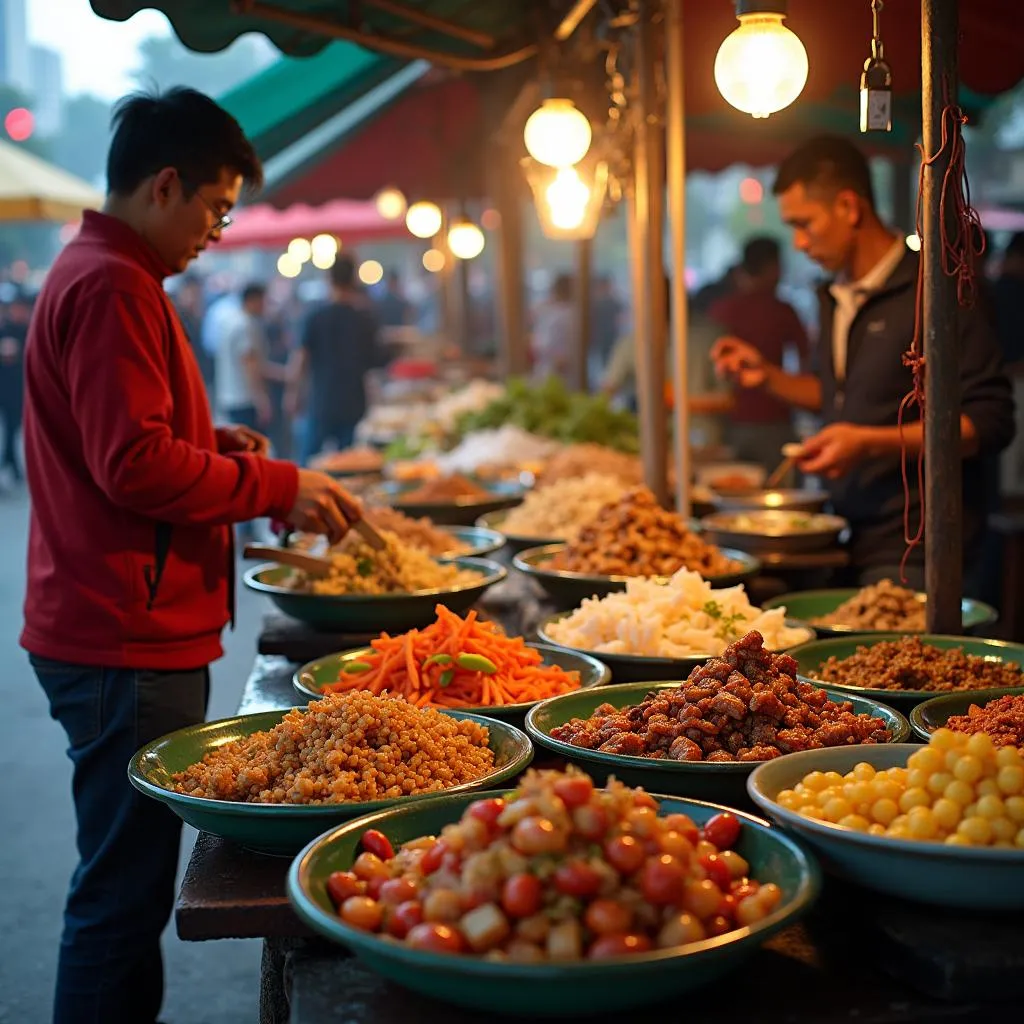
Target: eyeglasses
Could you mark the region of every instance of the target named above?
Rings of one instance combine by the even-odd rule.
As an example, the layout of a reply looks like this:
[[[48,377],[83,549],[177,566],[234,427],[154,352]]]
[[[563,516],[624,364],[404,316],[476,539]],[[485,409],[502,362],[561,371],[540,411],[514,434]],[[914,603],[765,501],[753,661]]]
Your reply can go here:
[[[233,218],[228,214],[222,213],[215,207],[195,188],[194,193],[214,216],[215,221],[210,229],[210,233],[223,231],[233,223]]]

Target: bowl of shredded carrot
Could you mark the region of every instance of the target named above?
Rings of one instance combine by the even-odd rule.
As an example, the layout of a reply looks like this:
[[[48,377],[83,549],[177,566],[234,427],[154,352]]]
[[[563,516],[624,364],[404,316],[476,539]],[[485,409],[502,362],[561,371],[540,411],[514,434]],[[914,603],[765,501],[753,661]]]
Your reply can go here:
[[[331,655],[300,667],[293,678],[294,689],[306,699],[319,699],[328,693],[360,690],[401,695],[417,706],[474,711],[512,723],[524,721],[527,711],[538,702],[554,696],[607,683],[612,676],[608,668],[595,657],[547,645],[528,643],[521,637],[507,637],[496,624],[479,618],[474,610],[461,617],[443,605],[437,605],[435,622],[423,629],[415,629],[393,636],[383,632],[367,647]]]

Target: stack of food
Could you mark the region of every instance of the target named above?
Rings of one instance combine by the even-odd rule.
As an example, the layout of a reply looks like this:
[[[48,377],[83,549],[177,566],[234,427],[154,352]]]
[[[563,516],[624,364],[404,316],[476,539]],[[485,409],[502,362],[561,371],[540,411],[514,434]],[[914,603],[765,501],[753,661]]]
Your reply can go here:
[[[383,468],[383,456],[378,450],[368,447],[352,447],[341,451],[325,452],[315,457],[310,463],[311,467],[328,473],[345,474],[378,474]]]
[[[628,580],[625,592],[613,593],[599,599],[587,598],[578,609],[566,617],[549,623],[544,629],[555,643],[571,648],[599,653],[636,655],[641,657],[680,658],[696,654],[721,655],[732,641],[755,629],[769,648],[780,650],[807,639],[807,631],[786,627],[784,607],[764,612],[751,604],[742,586],[715,590],[698,574],[684,569],[675,573],[667,583],[641,578]]]
[[[511,705],[532,702],[579,688],[580,676],[554,665],[543,665],[541,654],[518,637],[506,637],[494,623],[479,620],[474,610],[464,619],[439,604],[436,621],[427,628],[392,637],[385,633],[372,642],[372,651],[357,662],[345,662],[339,680],[324,687],[325,692],[364,690],[377,694],[387,692],[403,696],[417,706],[433,705],[452,708]]]
[[[1012,746],[1024,748],[1024,694],[1012,695],[1007,694],[996,698],[982,705],[972,704],[965,715],[953,716],[947,720],[946,727],[954,732],[969,734],[982,732],[989,736],[997,747]]]
[[[597,576],[670,576],[683,567],[707,577],[720,576],[738,569],[738,565],[715,546],[707,543],[694,533],[683,518],[660,507],[651,491],[642,486],[626,491],[616,502],[605,506],[554,559],[551,567],[560,570]]]
[[[276,727],[222,745],[204,756],[202,761],[171,777],[175,792],[213,799],[261,803],[319,804],[388,799],[439,791],[479,779],[494,768],[494,754],[488,745],[489,729],[473,721],[460,721],[428,708],[417,708],[400,697],[357,692],[331,695],[304,708],[291,709]]]
[[[900,586],[889,579],[883,579],[877,583],[864,587],[829,614],[811,620],[813,625],[842,626],[880,631],[924,631],[926,627],[926,605],[914,591]]]
[[[373,548],[357,535],[352,534],[330,551],[332,566],[330,575],[324,578],[314,577],[299,569],[292,570],[282,584],[289,589],[321,595],[342,595],[349,594],[376,595],[448,588],[473,584],[479,580],[479,574],[436,562],[425,551],[405,545],[392,533],[381,531],[386,543],[384,550]]]
[[[582,528],[593,520],[604,506],[614,502],[622,493],[622,483],[614,477],[590,473],[584,476],[563,478],[553,483],[546,484],[526,494],[523,503],[510,511],[501,524],[502,531],[508,535],[566,540],[574,540]]]
[[[432,457],[441,474],[462,473],[486,473],[497,474],[502,470],[535,471],[561,448],[560,442],[538,436],[513,425],[505,425],[497,429],[480,431],[469,434],[452,450]]]
[[[456,501],[461,499],[484,500],[492,496],[490,492],[462,475],[454,474],[424,481],[417,487],[400,495],[401,501],[407,503],[419,503],[426,504]]]
[[[636,486],[642,484],[644,475],[642,463],[638,457],[598,444],[585,443],[569,445],[551,457],[538,477],[537,486],[545,486],[567,479],[577,478],[593,473],[617,479],[622,486]]]
[[[439,528],[427,517],[412,518],[391,507],[380,507],[373,510],[372,519],[375,526],[382,530],[391,532],[405,545],[422,550],[433,556],[456,555],[468,550],[466,545],[459,541],[449,533]]]
[[[638,705],[618,708],[602,703],[587,720],[573,719],[551,731],[550,737],[579,747],[624,755],[668,760],[721,762],[769,760],[791,752],[829,746],[888,742],[892,735],[881,718],[853,712],[851,704],[830,701],[825,691],[796,680],[796,663],[791,657],[766,651],[762,635],[752,631],[692,673],[678,689],[658,690]]]

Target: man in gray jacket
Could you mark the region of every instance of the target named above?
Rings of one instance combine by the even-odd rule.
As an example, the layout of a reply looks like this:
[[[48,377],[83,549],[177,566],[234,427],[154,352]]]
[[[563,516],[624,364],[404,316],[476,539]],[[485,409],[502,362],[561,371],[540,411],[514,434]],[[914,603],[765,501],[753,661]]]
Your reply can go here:
[[[821,327],[817,349],[818,373],[793,375],[767,363],[754,348],[738,338],[720,338],[712,353],[718,372],[742,387],[763,389],[797,407],[821,414],[824,428],[803,444],[800,470],[826,479],[835,511],[851,521],[851,564],[858,586],[897,575],[904,550],[904,493],[900,464],[901,442],[897,419],[900,403],[912,387],[911,373],[901,360],[914,335],[919,256],[907,248],[903,237],[883,224],[876,211],[868,163],[852,142],[827,136],[806,142],[782,163],[774,186],[783,220],[793,229],[794,246],[836,276],[820,291]],[[987,515],[985,478],[995,457],[1015,435],[1013,399],[993,331],[981,311],[960,308],[958,330],[961,361],[961,452],[964,487],[964,553],[968,563],[975,555]],[[923,429],[916,406],[905,420],[904,438],[912,458],[923,448]],[[923,549],[918,547],[908,565],[908,582],[923,589]],[[916,524],[920,499],[914,478],[912,488],[911,522]]]

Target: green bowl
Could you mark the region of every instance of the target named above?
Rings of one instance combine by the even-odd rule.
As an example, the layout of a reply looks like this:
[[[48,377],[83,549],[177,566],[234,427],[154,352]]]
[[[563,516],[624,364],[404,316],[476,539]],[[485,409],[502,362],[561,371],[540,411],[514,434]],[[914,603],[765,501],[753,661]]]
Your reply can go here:
[[[547,566],[566,545],[559,543],[523,550],[512,559],[516,569],[535,581],[542,587],[556,607],[563,610],[577,608],[586,598],[606,596],[611,593],[625,591],[627,582],[635,577],[616,575],[593,575],[553,569]],[[733,586],[747,581],[757,575],[761,567],[760,561],[749,554],[731,549],[721,549],[723,555],[739,563],[741,567],[735,572],[704,578],[716,588]]]
[[[288,894],[299,917],[316,932],[348,948],[379,974],[419,993],[486,1013],[514,1014],[526,1017],[569,1017],[618,1011],[658,1002],[713,983],[740,965],[771,935],[788,926],[809,909],[820,891],[820,872],[813,858],[807,855],[800,845],[755,817],[739,814],[744,826],[737,851],[750,862],[753,877],[780,885],[784,896],[777,910],[756,925],[684,947],[594,962],[527,964],[500,963],[474,956],[427,953],[347,926],[335,913],[325,888],[330,872],[350,869],[358,852],[361,835],[370,827],[383,831],[395,846],[420,836],[438,834],[445,825],[457,821],[474,796],[445,796],[413,806],[379,813],[342,826],[312,842],[293,862],[287,881]],[[661,813],[686,813],[699,825],[724,809],[710,804],[664,798],[661,802]]]
[[[841,660],[853,655],[858,647],[870,647],[878,643],[898,640],[906,634],[892,633],[878,633],[867,635],[814,641],[794,648],[788,652],[797,662],[800,676],[812,682],[849,694],[855,694],[872,699],[879,699],[908,714],[917,705],[937,695],[935,691],[882,689],[867,687],[842,685],[817,678],[817,671],[828,658],[833,657]],[[921,634],[920,639],[928,645],[944,649],[962,648],[968,654],[995,660],[1013,661],[1024,667],[1024,646],[988,639]],[[967,693],[980,691],[961,691]]]
[[[792,788],[810,771],[847,773],[859,762],[868,762],[878,770],[905,765],[909,756],[920,747],[915,743],[808,750],[760,764],[751,775],[746,786],[753,801],[785,830],[798,836],[816,850],[827,870],[860,886],[924,904],[975,911],[1007,911],[1024,909],[1024,850],[961,847],[867,835],[823,821],[809,819],[779,806],[774,799],[784,789]]]
[[[293,688],[305,699],[318,699],[323,696],[321,686],[337,681],[345,662],[362,660],[371,650],[369,646],[344,652],[330,655],[307,664],[298,669],[293,677]],[[542,644],[531,643],[526,645],[542,652],[544,664],[558,666],[566,670],[579,673],[581,689],[602,686],[610,681],[611,671],[598,659],[575,652]],[[522,727],[527,713],[539,701],[524,703],[499,706],[490,705],[470,708],[465,710]]]
[[[550,698],[537,705],[526,717],[526,730],[534,742],[579,765],[602,784],[610,774],[629,785],[643,786],[647,791],[731,803],[746,803],[746,779],[759,762],[688,762],[623,755],[579,747],[551,737],[551,731],[574,718],[588,718],[603,702],[619,708],[640,703],[652,691],[676,689],[679,682],[659,682],[607,686],[593,692],[579,691]],[[911,731],[905,716],[875,701],[853,697],[833,691],[826,691],[830,699],[837,702],[850,701],[855,713],[867,713],[883,719],[893,734],[892,743],[905,742]]]
[[[476,526],[466,526],[462,527],[441,527],[442,531],[452,536],[455,541],[465,546],[466,550],[453,554],[440,556],[442,561],[450,561],[456,558],[474,557],[478,558],[492,554],[502,549],[506,543],[506,537],[497,531]]]
[[[686,679],[693,669],[705,664],[710,658],[718,656],[710,653],[700,653],[678,658],[668,658],[598,652],[568,647],[555,640],[549,631],[550,625],[567,617],[572,612],[561,612],[547,618],[538,625],[537,632],[540,639],[546,643],[598,659],[609,667],[614,683],[652,682],[673,679]],[[814,638],[814,630],[802,623],[787,621],[787,625],[803,630],[806,642]]]
[[[504,509],[480,516],[476,521],[477,526],[500,532],[506,538],[506,549],[511,555],[516,555],[523,551],[539,546],[546,546],[552,544],[560,544],[564,542],[564,538],[527,536],[507,533],[504,529],[504,523],[508,516],[508,510]]]
[[[915,733],[926,741],[940,728],[945,727],[949,718],[966,714],[971,705],[976,704],[982,706],[990,701],[1003,696],[1015,696],[1024,694],[1024,686],[1017,688],[998,688],[942,694],[915,706],[909,716],[910,723]]]
[[[508,571],[491,560],[459,557],[445,562],[480,574],[480,582],[447,589],[434,589],[405,593],[373,595],[317,595],[290,590],[281,583],[290,571],[287,567],[268,563],[245,571],[244,582],[248,588],[267,595],[282,612],[317,629],[353,633],[401,632],[429,625],[435,618],[437,605],[442,604],[459,614],[468,611],[488,588],[503,581]]]
[[[220,836],[259,852],[280,855],[293,855],[312,839],[338,823],[390,807],[421,801],[438,794],[427,794],[388,800],[315,805],[261,804],[203,798],[175,792],[170,788],[170,776],[200,761],[204,755],[227,743],[276,726],[290,709],[283,709],[213,721],[178,730],[147,744],[134,755],[128,766],[129,781],[141,792],[168,805],[182,820],[200,830]],[[473,791],[500,786],[524,770],[533,758],[533,747],[525,733],[509,724],[459,712],[443,712],[454,718],[472,720],[489,727],[489,747],[494,751],[496,768],[482,778],[453,788],[449,792]]]
[[[435,502],[407,501],[404,496],[419,488],[421,483],[385,482],[378,486],[368,498],[388,505],[413,518],[429,518],[435,523],[441,525],[473,526],[482,515],[499,510],[505,510],[521,503],[524,491],[520,482],[491,482],[477,484],[489,492],[487,497],[464,498]]]
[[[767,601],[762,605],[766,609],[785,607],[787,615],[810,626],[822,637],[858,635],[873,635],[883,631],[847,626],[815,624],[812,620],[829,614],[860,591],[854,588],[805,591],[785,594]],[[975,633],[995,623],[999,617],[997,611],[985,603],[965,597],[961,602],[963,629],[966,634]],[[920,592],[917,597],[923,603],[926,599],[926,595]],[[884,631],[889,633],[906,631]]]

